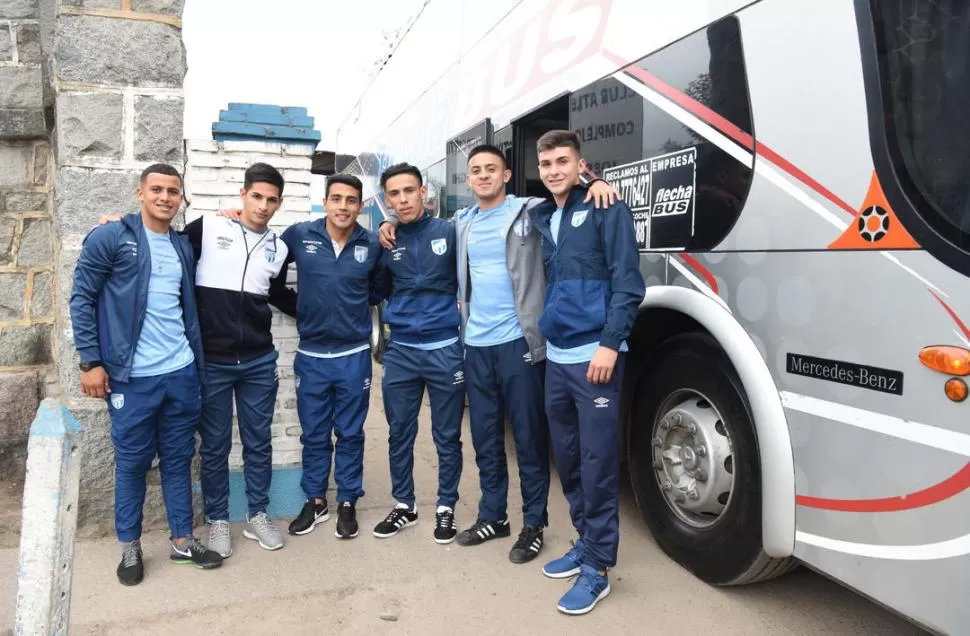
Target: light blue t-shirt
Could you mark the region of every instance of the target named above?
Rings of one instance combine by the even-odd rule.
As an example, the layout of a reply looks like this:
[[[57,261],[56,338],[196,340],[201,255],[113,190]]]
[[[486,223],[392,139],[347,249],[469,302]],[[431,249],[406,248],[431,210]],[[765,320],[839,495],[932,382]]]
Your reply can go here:
[[[468,255],[471,289],[471,297],[469,307],[469,318],[466,326],[465,343],[471,346],[493,346],[513,341],[524,337],[516,312],[512,284],[507,265],[505,224],[510,205],[506,200],[501,206],[488,210],[479,210],[469,221],[471,225],[468,235]]]
[[[577,364],[590,362],[601,343],[595,342],[568,349],[560,349],[547,341],[547,360],[559,364]],[[558,235],[563,214],[562,208],[555,211],[550,221],[550,229],[554,242],[558,243]],[[623,340],[618,351],[623,352],[628,351],[628,344]]]
[[[131,377],[157,376],[178,370],[194,362],[194,354],[186,338],[181,301],[182,265],[168,234],[159,234],[144,228],[150,250],[151,266],[146,313],[133,358]]]
[[[458,337],[454,337],[449,339],[431,343],[405,343],[396,341],[396,344],[414,349],[426,351],[432,351],[450,346],[458,342]]]

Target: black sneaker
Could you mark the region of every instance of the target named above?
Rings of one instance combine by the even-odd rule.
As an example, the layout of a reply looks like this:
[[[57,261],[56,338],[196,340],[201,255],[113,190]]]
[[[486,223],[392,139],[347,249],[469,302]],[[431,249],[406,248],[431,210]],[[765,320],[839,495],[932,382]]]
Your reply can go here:
[[[317,504],[312,500],[308,500],[305,504],[297,518],[290,523],[288,529],[289,533],[293,535],[304,535],[312,532],[315,526],[319,523],[326,522],[329,518],[329,511],[327,502],[324,500],[322,504]]]
[[[498,538],[510,537],[510,526],[507,519],[502,521],[490,521],[479,519],[475,524],[458,535],[458,544],[464,546],[470,546],[479,545],[487,541]]]
[[[143,557],[141,545],[139,540],[135,540],[130,542],[125,543],[122,558],[117,569],[117,575],[120,583],[126,586],[133,586],[138,584],[143,580],[144,572]]]
[[[402,529],[416,524],[418,519],[418,515],[416,511],[401,507],[395,507],[385,519],[378,524],[373,531],[374,536],[380,538],[388,538],[394,536]]]
[[[212,569],[221,566],[223,559],[217,552],[208,549],[198,541],[195,537],[191,537],[184,545],[180,546],[174,541],[171,542],[170,554],[170,561],[176,564],[192,564],[201,569]]]
[[[515,543],[510,551],[509,556],[511,562],[518,564],[526,563],[534,559],[540,553],[543,543],[543,530],[536,526],[530,525],[526,525],[521,532]]]
[[[342,539],[348,539],[357,537],[359,533],[359,528],[356,516],[355,504],[350,501],[338,503],[338,515],[335,534],[336,537]]]
[[[454,512],[448,508],[442,508],[436,514],[436,526],[434,532],[434,539],[437,544],[447,544],[453,542],[457,535],[457,526],[455,520]]]

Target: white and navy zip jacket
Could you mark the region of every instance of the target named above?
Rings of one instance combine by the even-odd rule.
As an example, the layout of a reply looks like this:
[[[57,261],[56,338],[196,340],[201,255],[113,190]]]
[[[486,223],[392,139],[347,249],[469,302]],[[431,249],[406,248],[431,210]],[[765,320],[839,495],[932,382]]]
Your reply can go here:
[[[188,224],[182,232],[188,237],[198,261],[195,282],[198,310],[206,361],[218,364],[238,364],[267,354],[275,348],[271,332],[272,316],[270,303],[291,316],[296,313],[296,293],[286,287],[288,247],[271,229],[261,233],[247,229],[240,222],[213,215],[207,215]]]

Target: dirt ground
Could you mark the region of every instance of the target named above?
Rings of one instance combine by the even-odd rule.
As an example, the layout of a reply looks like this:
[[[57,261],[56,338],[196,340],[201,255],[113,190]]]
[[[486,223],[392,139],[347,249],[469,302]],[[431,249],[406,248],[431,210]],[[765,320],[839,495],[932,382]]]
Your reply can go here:
[[[628,488],[622,493],[620,563],[611,573],[612,594],[586,617],[567,617],[556,611],[556,603],[570,583],[543,578],[540,564],[568,549],[571,533],[565,501],[555,478],[550,493],[550,519],[544,551],[532,564],[513,565],[506,556],[521,526],[521,505],[512,454],[510,506],[514,537],[470,548],[433,543],[436,458],[424,412],[415,456],[420,523],[385,541],[372,537],[371,530],[392,505],[388,475],[386,424],[376,389],[366,428],[365,498],[357,505],[362,534],[355,540],[339,541],[333,536],[334,517],[303,538],[286,535],[286,547],[269,553],[241,536],[241,526],[234,526],[234,555],[219,569],[207,572],[167,563],[167,536],[158,530],[145,535],[146,579],[140,586],[125,589],[114,577],[120,553],[114,540],[85,541],[77,544],[71,634],[77,635],[312,634],[547,634],[600,633],[621,634],[717,633],[723,635],[918,635],[920,630],[844,588],[804,568],[771,582],[742,588],[721,589],[707,586],[668,559],[656,546],[639,516]],[[17,549],[0,549],[0,627],[12,625],[16,591]],[[465,436],[465,462],[457,514],[461,528],[474,522],[479,480],[469,437]]]

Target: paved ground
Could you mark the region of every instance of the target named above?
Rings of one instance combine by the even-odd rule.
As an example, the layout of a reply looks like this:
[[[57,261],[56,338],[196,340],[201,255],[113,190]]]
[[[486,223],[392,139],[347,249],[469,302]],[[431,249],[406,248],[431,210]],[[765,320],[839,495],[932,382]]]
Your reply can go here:
[[[613,594],[586,617],[564,617],[554,607],[569,583],[546,579],[539,571],[541,560],[569,548],[568,514],[557,482],[552,486],[545,552],[535,563],[519,567],[506,560],[513,539],[494,541],[476,548],[437,545],[432,541],[435,453],[427,430],[422,430],[416,452],[416,478],[420,491],[418,525],[389,540],[378,540],[369,533],[391,505],[386,457],[386,427],[379,401],[374,401],[367,427],[366,497],[359,503],[360,537],[343,543],[333,537],[333,518],[307,537],[288,537],[285,549],[270,553],[241,537],[241,527],[234,527],[234,554],[221,569],[206,572],[167,563],[166,535],[160,531],[145,534],[146,580],[136,588],[123,588],[113,574],[120,554],[113,540],[78,544],[72,613],[72,635],[215,634],[453,634],[588,633],[589,629],[614,634],[717,633],[724,635],[916,635],[922,632],[862,598],[803,568],[775,581],[743,588],[717,589],[705,585],[673,563],[657,548],[640,520],[629,491],[624,493],[621,512],[620,566],[611,573]],[[0,550],[0,630],[12,624],[17,570],[16,549]],[[478,475],[469,439],[465,445],[465,469],[458,512],[461,527],[474,521]],[[521,508],[515,478],[509,510]],[[515,515],[513,535],[522,527]]]

